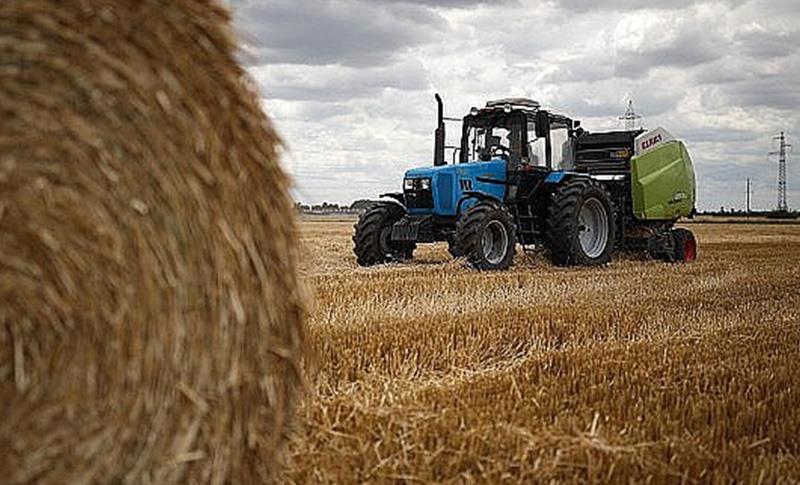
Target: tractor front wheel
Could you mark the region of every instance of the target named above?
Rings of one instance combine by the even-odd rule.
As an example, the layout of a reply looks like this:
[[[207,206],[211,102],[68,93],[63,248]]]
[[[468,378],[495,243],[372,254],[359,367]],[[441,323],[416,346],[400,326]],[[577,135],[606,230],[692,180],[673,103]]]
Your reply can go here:
[[[692,232],[685,229],[680,228],[672,230],[672,235],[674,242],[675,262],[693,262],[697,257],[697,245],[696,240]]]
[[[611,197],[602,185],[590,179],[578,178],[569,181],[555,190],[548,211],[546,223],[547,246],[553,263],[559,266],[579,265],[590,266],[606,264],[611,260],[615,242],[616,223]]]
[[[402,242],[392,241],[391,237],[393,224],[401,219],[405,214],[405,210],[401,205],[393,203],[381,203],[373,206],[362,215],[356,225],[353,237],[354,245],[354,252],[357,257],[358,264],[362,266],[369,266],[391,262],[411,259],[416,246],[414,242]]]
[[[486,202],[480,202],[467,210],[457,223],[455,236],[457,245],[454,249],[460,254],[465,256],[472,267],[479,270],[504,270],[510,267],[514,258],[516,243],[516,229],[513,217],[506,209],[494,204]]]

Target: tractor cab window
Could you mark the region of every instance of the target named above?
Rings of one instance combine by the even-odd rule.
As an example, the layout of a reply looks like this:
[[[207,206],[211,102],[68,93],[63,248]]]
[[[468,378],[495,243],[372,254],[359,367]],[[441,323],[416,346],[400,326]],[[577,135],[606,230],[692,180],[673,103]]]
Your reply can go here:
[[[466,161],[487,161],[500,158],[510,161],[519,161],[522,153],[522,130],[519,122],[508,116],[493,116],[495,117],[480,118],[472,121],[466,132],[467,137],[466,150]]]
[[[550,132],[552,147],[552,155],[553,167],[557,170],[569,169],[571,164],[567,158],[571,156],[569,144],[569,135],[566,127],[553,127]]]
[[[546,142],[545,138],[537,138],[535,126],[535,122],[530,119],[527,123],[527,136],[528,144],[527,157],[523,158],[523,162],[535,166],[546,166]]]

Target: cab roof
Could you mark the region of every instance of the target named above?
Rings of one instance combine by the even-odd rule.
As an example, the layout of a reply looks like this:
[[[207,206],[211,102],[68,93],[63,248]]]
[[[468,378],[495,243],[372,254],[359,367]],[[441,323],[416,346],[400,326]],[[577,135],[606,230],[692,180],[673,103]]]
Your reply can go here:
[[[535,110],[540,108],[541,106],[539,102],[526,98],[504,98],[496,100],[488,101],[486,104],[486,108],[502,108],[509,105],[513,110],[514,108],[521,109],[526,109],[524,108]]]

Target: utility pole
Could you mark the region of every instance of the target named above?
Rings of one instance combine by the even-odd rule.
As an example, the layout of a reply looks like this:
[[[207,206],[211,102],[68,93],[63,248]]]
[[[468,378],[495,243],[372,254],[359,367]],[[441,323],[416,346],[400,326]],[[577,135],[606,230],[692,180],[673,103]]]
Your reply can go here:
[[[746,213],[749,215],[751,212],[751,179],[747,177],[746,186]]]
[[[786,196],[786,159],[787,149],[793,146],[786,143],[786,137],[783,131],[777,136],[773,138],[780,141],[779,150],[770,152],[770,155],[778,155],[778,199],[777,212],[787,212],[788,208]]]
[[[642,116],[637,115],[634,109],[633,104],[632,98],[628,103],[626,111],[624,115],[618,118],[619,120],[624,121],[625,131],[636,131],[636,123]]]

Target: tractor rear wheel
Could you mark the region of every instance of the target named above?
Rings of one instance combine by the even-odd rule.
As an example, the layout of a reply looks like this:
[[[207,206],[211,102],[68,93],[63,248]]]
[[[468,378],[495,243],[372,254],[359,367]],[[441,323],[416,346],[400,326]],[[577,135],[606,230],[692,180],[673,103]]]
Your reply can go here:
[[[672,235],[674,242],[675,262],[691,262],[697,259],[697,245],[696,240],[692,232],[685,229],[680,228],[672,230]]]
[[[366,266],[411,259],[416,248],[416,244],[412,242],[402,242],[392,241],[391,237],[393,224],[401,219],[405,214],[405,210],[401,205],[394,203],[379,203],[369,208],[359,219],[358,223],[354,226],[355,230],[353,237],[355,254],[359,265]]]
[[[590,266],[606,264],[611,260],[614,248],[616,233],[616,225],[613,204],[610,196],[603,186],[590,179],[579,178],[570,180],[555,190],[547,215],[546,224],[546,232],[547,244],[552,262],[559,266],[581,265]]]
[[[479,270],[504,270],[510,267],[514,258],[516,243],[516,228],[513,217],[508,210],[498,205],[486,202],[480,202],[470,208],[466,212],[458,221],[456,225],[456,251],[466,257],[472,267]]]

